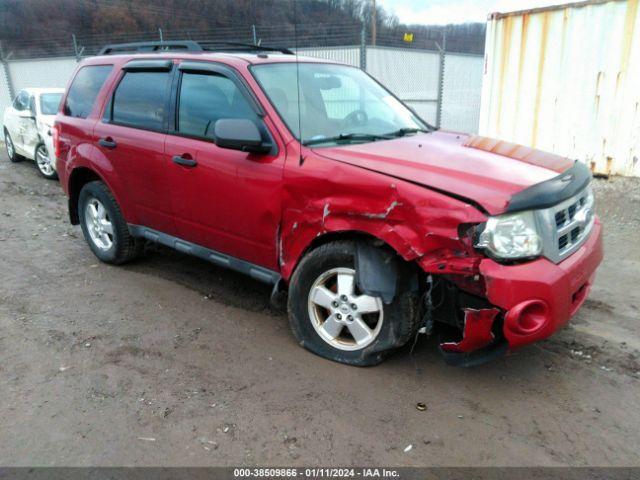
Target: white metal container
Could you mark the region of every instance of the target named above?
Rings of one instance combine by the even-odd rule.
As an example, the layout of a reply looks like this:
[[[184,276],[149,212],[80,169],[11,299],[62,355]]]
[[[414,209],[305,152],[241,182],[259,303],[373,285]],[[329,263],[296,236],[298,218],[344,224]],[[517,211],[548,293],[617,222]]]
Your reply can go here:
[[[567,156],[587,163],[597,173],[640,176],[640,17],[639,0],[592,0],[584,2],[517,12],[491,15],[488,22],[484,77],[480,121],[480,134],[515,142]]]

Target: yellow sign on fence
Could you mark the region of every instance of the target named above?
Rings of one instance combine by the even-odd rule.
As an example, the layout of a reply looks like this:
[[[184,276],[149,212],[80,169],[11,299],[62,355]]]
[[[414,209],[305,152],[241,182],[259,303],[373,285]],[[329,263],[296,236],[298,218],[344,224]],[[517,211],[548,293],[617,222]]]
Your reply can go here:
[[[408,43],[412,43],[414,40],[414,34],[412,33],[405,33],[404,36],[404,41]]]

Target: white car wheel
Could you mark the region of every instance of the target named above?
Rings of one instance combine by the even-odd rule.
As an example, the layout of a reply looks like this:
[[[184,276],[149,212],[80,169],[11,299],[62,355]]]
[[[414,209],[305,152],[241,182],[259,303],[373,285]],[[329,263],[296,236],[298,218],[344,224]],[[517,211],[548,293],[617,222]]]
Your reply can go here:
[[[5,143],[8,157],[11,162],[17,162],[23,159],[16,153],[15,146],[9,133],[5,129]]]
[[[38,168],[40,172],[45,178],[52,179],[56,178],[57,176],[56,172],[53,166],[47,150],[44,144],[42,144],[37,147],[35,157],[36,163]]]

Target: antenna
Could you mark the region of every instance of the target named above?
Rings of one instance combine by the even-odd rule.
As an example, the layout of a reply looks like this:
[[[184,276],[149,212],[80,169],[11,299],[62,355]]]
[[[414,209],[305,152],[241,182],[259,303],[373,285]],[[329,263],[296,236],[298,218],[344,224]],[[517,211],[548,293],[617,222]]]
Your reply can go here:
[[[301,97],[300,74],[299,49],[298,44],[298,23],[297,0],[293,0],[294,6],[294,38],[296,62],[297,91],[298,124],[299,130],[299,143],[300,147],[299,156],[299,164],[302,165],[304,161],[302,153],[303,139],[302,130],[301,103],[302,97]]]

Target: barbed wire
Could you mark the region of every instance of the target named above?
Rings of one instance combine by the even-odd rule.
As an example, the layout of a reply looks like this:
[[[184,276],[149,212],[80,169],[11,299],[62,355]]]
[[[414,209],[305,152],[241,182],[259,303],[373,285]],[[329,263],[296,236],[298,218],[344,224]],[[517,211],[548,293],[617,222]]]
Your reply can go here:
[[[168,40],[194,40],[210,47],[221,47],[228,42],[252,43],[256,40],[261,43],[284,48],[293,48],[296,44],[301,48],[326,47],[354,45],[371,44],[370,32],[366,32],[363,39],[363,25],[356,22],[325,24],[301,24],[296,27],[292,24],[250,25],[228,25],[204,29],[161,29],[122,33],[103,33],[75,35],[71,32],[60,33],[41,37],[32,37],[27,40],[9,41],[0,39],[5,53],[15,59],[43,57],[77,56],[81,48],[83,56],[96,54],[105,44],[143,41]],[[402,30],[397,32],[381,32],[376,39],[376,46],[384,46],[436,50],[443,43],[439,36],[419,36],[412,42],[406,42]],[[463,48],[468,49],[468,39],[449,36],[447,40],[447,50],[453,52]],[[468,53],[482,53],[484,45],[479,43],[477,50]]]

